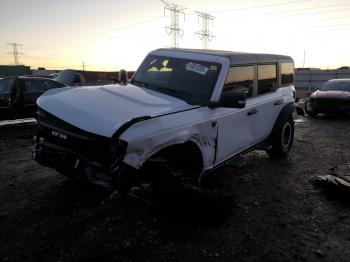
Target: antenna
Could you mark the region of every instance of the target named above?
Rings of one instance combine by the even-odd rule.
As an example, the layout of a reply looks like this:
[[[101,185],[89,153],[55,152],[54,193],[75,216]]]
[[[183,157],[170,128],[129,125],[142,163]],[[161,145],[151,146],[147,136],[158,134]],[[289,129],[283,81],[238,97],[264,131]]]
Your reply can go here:
[[[207,49],[209,41],[211,41],[215,36],[212,34],[211,33],[209,29],[209,22],[212,21],[212,24],[215,17],[207,13],[196,11],[196,13],[198,16],[198,21],[201,20],[202,24],[202,30],[195,33],[197,35],[198,35],[200,40],[202,40],[203,49]]]
[[[24,46],[23,45],[15,43],[7,43],[7,46],[12,48],[12,52],[6,52],[9,54],[13,55],[14,59],[14,65],[19,65],[19,61],[18,59],[19,55],[21,55],[24,53],[18,52],[18,47]]]
[[[179,15],[183,15],[185,22],[185,14],[183,11],[187,8],[179,6],[173,3],[166,2],[165,0],[161,0],[161,2],[165,5],[164,10],[164,17],[165,15],[166,10],[170,11],[171,15],[171,25],[165,28],[168,35],[171,35],[171,47],[174,48],[178,48],[179,46],[179,37],[183,37],[184,31],[180,28],[179,23]]]

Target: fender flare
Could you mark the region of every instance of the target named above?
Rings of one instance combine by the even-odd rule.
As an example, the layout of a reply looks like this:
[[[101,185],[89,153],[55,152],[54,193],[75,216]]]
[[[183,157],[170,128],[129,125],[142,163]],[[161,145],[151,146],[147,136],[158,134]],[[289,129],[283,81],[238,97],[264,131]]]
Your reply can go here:
[[[292,102],[288,104],[281,110],[281,111],[276,120],[271,133],[269,137],[270,142],[271,140],[271,138],[275,136],[275,135],[282,126],[288,119],[293,113],[293,111],[299,106]]]

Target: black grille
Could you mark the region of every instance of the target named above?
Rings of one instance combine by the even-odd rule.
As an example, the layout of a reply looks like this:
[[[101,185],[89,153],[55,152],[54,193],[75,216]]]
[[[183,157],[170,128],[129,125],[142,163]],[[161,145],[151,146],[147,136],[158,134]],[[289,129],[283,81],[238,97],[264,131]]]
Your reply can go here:
[[[46,142],[71,150],[79,154],[95,160],[103,164],[107,164],[109,161],[110,152],[111,140],[108,138],[87,132],[76,127],[56,117],[41,109],[39,109],[38,114],[38,126],[39,132],[38,136],[44,138]]]

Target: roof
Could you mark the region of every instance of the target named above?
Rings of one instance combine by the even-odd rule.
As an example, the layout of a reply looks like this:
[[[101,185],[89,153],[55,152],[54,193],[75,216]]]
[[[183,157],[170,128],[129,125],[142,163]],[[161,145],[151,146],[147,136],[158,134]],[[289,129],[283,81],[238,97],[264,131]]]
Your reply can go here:
[[[248,53],[246,52],[237,52],[217,50],[194,49],[167,48],[161,48],[154,51],[169,51],[184,52],[200,54],[217,56],[229,58],[231,65],[240,64],[245,63],[243,64],[256,63],[270,63],[277,62],[280,60],[288,60],[293,61],[293,59],[289,56],[273,54]]]

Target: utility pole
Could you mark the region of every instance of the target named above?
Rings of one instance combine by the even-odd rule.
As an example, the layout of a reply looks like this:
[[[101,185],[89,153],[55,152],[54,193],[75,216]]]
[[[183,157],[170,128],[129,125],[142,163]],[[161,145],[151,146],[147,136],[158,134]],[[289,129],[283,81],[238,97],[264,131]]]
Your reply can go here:
[[[303,69],[305,66],[306,54],[306,50],[304,50],[304,54],[303,63]]]
[[[82,66],[83,71],[85,71],[85,65],[84,60]]]
[[[15,43],[7,43],[7,45],[9,48],[10,46],[12,50],[11,52],[7,52],[8,54],[13,55],[14,59],[14,65],[19,65],[19,61],[18,59],[19,55],[21,55],[24,53],[18,52],[18,47],[24,46],[23,45]]]
[[[180,15],[183,15],[185,22],[185,15],[184,10],[187,8],[179,6],[173,3],[166,2],[165,0],[161,0],[164,5],[165,5],[164,10],[164,17],[165,15],[166,10],[170,11],[171,17],[171,25],[165,28],[168,35],[171,35],[171,47],[174,48],[178,48],[179,46],[179,37],[183,37],[184,31],[180,28],[179,23],[179,19]]]
[[[214,21],[215,17],[207,13],[196,11],[196,13],[198,16],[198,20],[201,20],[202,24],[202,30],[195,33],[196,34],[199,36],[200,40],[202,40],[203,49],[207,49],[209,41],[211,41],[215,36],[210,32],[209,25],[210,20],[213,24],[213,19]]]

